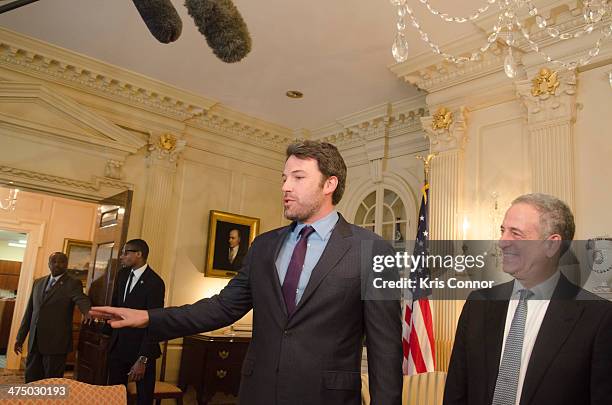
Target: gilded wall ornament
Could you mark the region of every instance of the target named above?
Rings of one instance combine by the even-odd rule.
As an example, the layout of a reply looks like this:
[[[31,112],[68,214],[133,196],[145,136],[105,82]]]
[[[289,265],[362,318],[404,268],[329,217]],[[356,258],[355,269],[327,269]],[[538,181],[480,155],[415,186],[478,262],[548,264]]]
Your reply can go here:
[[[440,107],[437,111],[433,116],[432,127],[435,130],[448,130],[453,121],[453,115],[451,111],[444,107]]]
[[[555,95],[555,93],[560,84],[558,77],[558,73],[547,68],[541,68],[537,76],[533,79],[532,84],[531,94],[535,97],[542,95]]]
[[[156,155],[158,160],[165,160],[170,163],[175,163],[186,145],[186,141],[178,138],[177,136],[170,133],[164,133],[159,135],[151,134],[149,142],[148,151]]]
[[[170,152],[174,150],[176,148],[177,142],[177,138],[173,135],[169,133],[165,133],[160,136],[158,142],[159,148],[166,151]]]

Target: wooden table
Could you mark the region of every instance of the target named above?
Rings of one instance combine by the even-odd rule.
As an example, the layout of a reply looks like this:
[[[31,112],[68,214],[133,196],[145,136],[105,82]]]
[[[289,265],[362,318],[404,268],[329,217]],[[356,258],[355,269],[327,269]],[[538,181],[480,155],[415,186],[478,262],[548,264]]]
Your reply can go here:
[[[184,337],[178,385],[184,392],[190,384],[197,392],[197,404],[204,405],[217,393],[223,393],[237,396],[240,382],[242,363],[251,338],[245,334],[240,336],[236,335],[219,333],[209,333]]]

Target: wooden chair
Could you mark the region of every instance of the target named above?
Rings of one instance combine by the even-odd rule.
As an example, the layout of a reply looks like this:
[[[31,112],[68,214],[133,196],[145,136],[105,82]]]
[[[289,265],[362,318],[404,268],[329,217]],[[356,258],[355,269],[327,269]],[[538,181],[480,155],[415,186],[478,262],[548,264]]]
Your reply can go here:
[[[161,405],[161,399],[172,399],[176,400],[177,405],[182,405],[182,401],[184,393],[176,385],[165,382],[166,359],[168,342],[166,340],[163,344],[162,358],[160,370],[160,378],[155,382],[154,395],[154,400],[156,401],[156,405]],[[127,387],[128,403],[136,403],[137,395],[136,382],[130,382]]]

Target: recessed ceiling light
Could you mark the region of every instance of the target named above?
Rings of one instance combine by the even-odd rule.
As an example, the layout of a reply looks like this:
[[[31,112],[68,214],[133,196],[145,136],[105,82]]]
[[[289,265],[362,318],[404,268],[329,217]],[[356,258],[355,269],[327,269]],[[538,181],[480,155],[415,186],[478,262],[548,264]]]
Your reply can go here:
[[[295,90],[290,90],[286,92],[286,95],[287,97],[296,99],[303,98],[303,93],[299,91]]]

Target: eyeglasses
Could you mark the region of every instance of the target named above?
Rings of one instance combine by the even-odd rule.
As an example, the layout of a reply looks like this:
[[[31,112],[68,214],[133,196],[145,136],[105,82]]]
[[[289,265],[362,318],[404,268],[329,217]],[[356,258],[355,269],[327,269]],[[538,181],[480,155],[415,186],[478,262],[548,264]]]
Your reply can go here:
[[[127,255],[128,252],[139,252],[139,250],[126,249],[121,252],[121,256],[123,256]]]

